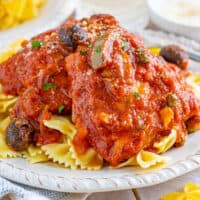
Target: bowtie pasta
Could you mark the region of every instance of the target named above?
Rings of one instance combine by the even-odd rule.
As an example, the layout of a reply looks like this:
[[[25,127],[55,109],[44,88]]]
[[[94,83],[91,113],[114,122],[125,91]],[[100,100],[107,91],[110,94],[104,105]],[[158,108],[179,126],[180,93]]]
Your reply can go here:
[[[74,169],[82,169],[97,170],[103,167],[103,159],[95,150],[91,148],[86,151],[84,155],[78,155],[73,145],[72,141],[77,131],[69,116],[62,116],[54,115],[48,120],[44,120],[43,124],[50,129],[54,129],[62,133],[62,143],[55,143],[39,146],[30,145],[27,151],[19,153],[14,151],[8,147],[5,140],[6,134],[6,129],[10,121],[9,113],[13,106],[17,100],[17,97],[6,95],[2,93],[2,87],[0,84],[0,158],[11,158],[22,157],[31,163],[52,162],[56,163],[63,167]],[[156,150],[155,152],[152,152],[145,150],[140,151],[138,154],[123,162],[119,164],[116,168],[119,168],[127,166],[138,166],[142,168],[148,168],[156,166],[167,162],[169,158],[158,154],[164,153],[174,145],[176,140],[176,126],[171,130],[170,134],[162,138],[159,142],[155,142],[153,146]],[[174,199],[180,199],[188,195],[192,197],[192,196],[197,195],[200,199],[199,194],[199,186],[189,183],[185,188],[183,193],[173,193],[162,197],[163,200]],[[0,63],[6,60],[11,56],[17,52],[21,47],[20,45],[24,39],[20,39],[11,44],[7,51],[0,54]],[[196,94],[200,99],[200,74],[196,74],[190,73],[187,79],[188,83],[192,86]],[[38,1],[38,5],[42,2]]]
[[[164,195],[161,198],[161,200],[199,200],[200,198],[200,186],[191,182],[190,182],[186,184],[184,188],[183,192],[175,192]]]

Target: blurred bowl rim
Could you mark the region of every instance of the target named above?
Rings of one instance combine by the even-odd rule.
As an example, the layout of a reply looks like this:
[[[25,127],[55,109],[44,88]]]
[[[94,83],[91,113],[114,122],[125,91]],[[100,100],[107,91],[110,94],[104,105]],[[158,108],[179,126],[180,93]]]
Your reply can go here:
[[[182,26],[180,27],[188,28],[188,27],[193,29],[197,29],[200,30],[200,24],[198,25],[191,25],[189,24],[187,25],[183,23],[179,23],[176,21],[171,20],[166,17],[163,15],[162,15],[159,13],[154,5],[155,5],[155,2],[156,1],[156,3],[160,3],[160,5],[162,1],[156,0],[145,0],[147,1],[147,7],[150,12],[151,10],[151,14],[152,13],[163,20],[168,22],[169,23],[173,24],[177,26]]]
[[[23,38],[27,38],[28,39],[40,33],[47,31],[47,30],[55,28],[63,23],[74,12],[79,0],[58,0],[56,3],[55,0],[47,0],[47,1],[41,8],[40,15],[35,18],[28,20],[23,23],[11,28],[6,30],[0,31],[0,49],[4,49],[5,48],[11,43],[17,39]]]

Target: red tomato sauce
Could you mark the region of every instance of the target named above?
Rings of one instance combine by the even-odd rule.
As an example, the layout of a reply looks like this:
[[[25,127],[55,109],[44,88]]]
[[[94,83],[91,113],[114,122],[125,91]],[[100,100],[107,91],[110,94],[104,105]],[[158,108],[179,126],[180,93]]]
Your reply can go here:
[[[59,41],[57,30],[52,30],[36,36],[30,41],[26,41],[22,43],[23,48],[15,55],[0,65],[0,81],[3,86],[4,93],[19,96],[19,98],[11,114],[12,118],[24,118],[29,120],[36,130],[35,143],[44,144],[60,141],[61,135],[58,131],[48,129],[42,126],[42,120],[46,119],[43,117],[44,108],[46,113],[53,114],[67,114],[71,111],[71,100],[69,92],[70,82],[69,82],[67,73],[65,70],[65,57],[72,51]],[[37,41],[43,44],[41,47],[31,47],[31,41]],[[65,106],[61,113],[58,110],[60,106]]]
[[[36,40],[45,44],[33,49],[29,40],[23,44],[23,49],[7,61],[0,65],[0,82],[3,86],[4,93],[20,96],[11,113],[11,118],[24,118],[29,120],[35,129],[34,142],[41,144],[57,142],[61,141],[61,133],[43,126],[42,121],[50,118],[52,114],[66,114],[71,113],[77,132],[73,142],[78,153],[83,154],[90,147],[94,148],[104,159],[114,166],[137,154],[140,150],[145,149],[156,151],[153,144],[169,134],[173,128],[177,131],[176,145],[182,145],[185,141],[188,131],[186,125],[187,121],[199,115],[200,103],[193,93],[192,89],[186,82],[186,71],[179,69],[176,65],[168,63],[161,58],[153,55],[145,48],[142,39],[122,28],[114,17],[107,15],[94,15],[90,19],[85,18],[79,21],[71,19],[58,28],[35,37],[31,41]],[[69,29],[73,24],[85,31],[86,38],[74,46],[70,46],[69,37],[63,36],[64,43],[59,38],[59,32],[61,28]],[[70,35],[71,39],[75,40],[77,35]],[[59,113],[60,106],[65,108]],[[67,33],[71,34],[77,27]],[[78,29],[77,34],[82,32]],[[68,47],[64,42],[68,43]]]

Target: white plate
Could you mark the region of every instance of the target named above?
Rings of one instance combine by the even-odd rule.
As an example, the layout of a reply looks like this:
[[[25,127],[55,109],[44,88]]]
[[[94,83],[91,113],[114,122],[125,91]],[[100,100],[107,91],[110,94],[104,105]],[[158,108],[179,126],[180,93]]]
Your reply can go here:
[[[57,0],[59,1],[52,0],[48,0],[41,9],[40,12],[39,16],[31,20],[29,20],[17,26],[4,31],[0,31],[0,49],[7,46],[9,44],[13,41],[19,38],[25,37],[29,38],[39,33],[43,32],[47,30],[55,27],[61,24],[65,20],[72,14],[74,10],[78,0]]]
[[[160,183],[184,174],[197,168],[200,167],[200,147],[199,143],[200,139],[200,131],[189,136],[185,146],[171,150],[165,153],[165,155],[171,158],[170,162],[166,165],[158,169],[144,170],[135,167],[131,167],[120,169],[111,169],[107,168],[97,171],[73,170],[65,169],[45,164],[31,164],[22,159],[0,159],[0,175],[11,180],[28,185],[41,188],[58,191],[79,193],[107,191],[124,189],[145,187]],[[150,41],[157,36],[157,43],[165,38],[169,40],[169,36],[162,33],[150,32],[146,32],[142,31],[141,33],[147,41],[148,39],[148,34],[153,34],[154,37],[149,37]],[[191,69],[195,71],[200,71],[199,64],[191,63]],[[176,38],[174,35],[173,37],[176,42],[180,40],[185,44],[189,43],[189,40],[185,40],[184,38]],[[200,48],[197,43],[190,41],[191,47],[194,47],[196,50]],[[172,39],[171,42],[175,42]]]

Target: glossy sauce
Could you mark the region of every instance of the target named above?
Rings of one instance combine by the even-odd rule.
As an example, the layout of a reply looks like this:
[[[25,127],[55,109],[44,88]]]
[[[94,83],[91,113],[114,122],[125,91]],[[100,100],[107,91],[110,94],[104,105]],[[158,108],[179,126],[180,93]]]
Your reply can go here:
[[[34,38],[46,44],[38,49],[32,49],[25,43],[25,48],[0,66],[0,82],[4,87],[4,92],[8,94],[19,95],[19,99],[11,114],[12,118],[21,117],[30,120],[36,131],[34,141],[40,144],[46,144],[60,141],[61,136],[59,132],[45,128],[41,122],[45,119],[49,119],[52,114],[58,114],[58,107],[63,104],[65,108],[62,114],[72,113],[72,119],[77,129],[77,133],[73,142],[78,153],[83,154],[89,147],[93,147],[104,159],[114,166],[138,153],[141,149],[148,149],[152,151],[157,151],[153,147],[154,142],[169,134],[172,128],[177,129],[177,136],[176,145],[182,145],[186,139],[187,133],[185,122],[192,117],[199,115],[200,105],[192,90],[185,80],[185,72],[175,65],[167,63],[162,59],[151,54],[144,46],[141,38],[128,32],[121,27],[114,17],[106,15],[95,15],[88,19],[84,18],[80,21],[72,20],[61,26],[68,29],[73,23],[79,26],[87,33],[87,39],[80,43],[77,48],[69,48],[58,39],[58,34],[60,27],[56,30],[45,33]],[[57,84],[56,86],[46,91],[43,87],[45,83]]]
[[[44,127],[43,128],[42,121],[48,118],[52,114],[59,114],[58,111],[59,107],[63,105],[64,109],[61,114],[65,114],[71,112],[71,101],[69,91],[70,83],[68,79],[67,73],[65,70],[65,57],[72,51],[59,41],[57,29],[41,34],[29,41],[22,42],[22,50],[2,64],[0,66],[0,81],[3,86],[4,93],[14,95],[19,95],[19,98],[11,113],[12,118],[24,118],[29,120],[36,130],[35,138],[35,142],[41,144],[46,144],[54,142],[59,142],[61,137],[61,133]],[[34,48],[30,45],[32,40],[38,41],[43,43],[43,46]],[[54,86],[48,88],[49,84]]]
[[[149,51],[145,49],[141,39],[137,36],[131,34],[124,30],[118,28],[114,28],[115,33],[112,39],[102,34],[99,39],[98,35],[93,42],[93,48],[95,45],[95,41],[100,40],[104,36],[109,44],[102,46],[103,56],[102,63],[98,60],[98,66],[92,66],[91,60],[92,50],[84,46],[80,46],[78,50],[87,49],[87,55],[82,55],[78,52],[67,57],[66,60],[66,68],[72,80],[72,97],[73,101],[72,108],[73,112],[72,115],[78,132],[74,140],[74,144],[78,152],[82,154],[91,146],[107,160],[111,165],[115,166],[121,162],[131,157],[143,149],[148,149],[152,151],[157,151],[152,146],[154,142],[169,134],[172,128],[177,129],[177,136],[176,145],[182,145],[185,141],[187,133],[185,121],[199,113],[200,109],[199,102],[188,85],[185,80],[185,72],[181,70],[176,66],[168,63],[158,57],[153,56]],[[176,102],[173,106],[169,106],[167,100],[172,93],[176,98]],[[110,27],[105,34],[109,34],[114,30]],[[127,43],[125,48],[123,47],[124,39]],[[166,121],[167,117],[172,119]],[[109,47],[104,50],[105,46]]]

